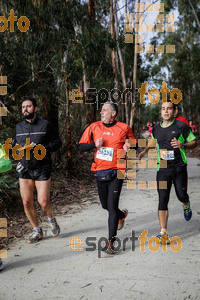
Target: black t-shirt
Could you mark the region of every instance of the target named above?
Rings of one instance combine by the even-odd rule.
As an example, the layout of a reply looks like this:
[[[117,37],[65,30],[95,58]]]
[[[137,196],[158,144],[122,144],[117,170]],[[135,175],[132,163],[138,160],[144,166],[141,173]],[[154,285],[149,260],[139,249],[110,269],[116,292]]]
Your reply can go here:
[[[174,148],[171,145],[171,141],[174,137],[182,143],[189,142],[193,141],[196,138],[187,125],[183,122],[174,119],[172,123],[168,126],[163,128],[162,124],[158,124],[154,126],[152,134],[152,138],[157,140],[157,147],[158,153],[157,157],[158,161],[158,170],[160,166],[160,160],[167,160],[167,168],[173,167],[178,165],[183,166],[187,165],[187,160],[185,151],[184,149]]]
[[[46,120],[36,117],[33,121],[29,122],[24,120],[16,125],[15,131],[14,138],[12,142],[12,148],[17,144],[23,147],[26,143],[28,137],[30,140],[30,144],[33,143],[37,145],[41,145],[45,148],[46,152],[45,156],[40,161],[36,156],[34,151],[34,147],[30,151],[30,157],[28,160],[26,157],[26,151],[25,149],[24,154],[20,161],[25,168],[34,169],[39,169],[45,166],[51,166],[51,157],[50,153],[57,151],[61,147],[62,143],[59,137],[55,132],[52,124]],[[40,149],[38,152],[40,156]]]

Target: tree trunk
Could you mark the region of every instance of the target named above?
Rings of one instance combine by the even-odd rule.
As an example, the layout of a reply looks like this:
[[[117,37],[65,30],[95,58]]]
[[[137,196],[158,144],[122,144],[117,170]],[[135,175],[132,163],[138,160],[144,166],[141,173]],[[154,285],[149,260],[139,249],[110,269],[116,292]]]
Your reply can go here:
[[[68,81],[68,77],[65,71],[65,64],[67,60],[67,55],[69,47],[68,45],[67,51],[64,54],[62,61],[61,73],[63,74],[64,82],[65,93],[66,99],[66,106],[65,104],[66,109],[66,113],[67,129],[67,166],[66,166],[70,171],[71,167],[72,151],[71,146],[71,123],[70,110],[69,93]]]
[[[85,120],[86,124],[84,124],[84,119],[82,125],[84,127],[89,124],[96,121],[96,103],[92,103],[94,104],[86,104],[85,106],[86,112],[86,116]],[[86,99],[86,92],[89,87],[90,89],[90,81],[87,79],[86,68],[84,60],[82,58],[83,75],[83,81],[82,79],[83,85],[84,99]]]
[[[95,20],[95,9],[94,0],[89,0],[88,3],[88,7],[89,19],[91,20]]]
[[[137,78],[137,54],[135,51],[134,56],[134,63],[133,78],[133,82],[132,99],[131,110],[130,121],[129,125],[132,129],[133,125],[133,123],[136,110],[136,94]]]
[[[125,12],[127,15],[127,0],[125,0]]]
[[[136,110],[136,94],[137,78],[137,54],[135,50],[134,51],[134,59],[133,76],[133,85],[132,96],[131,113],[129,126],[132,128],[133,127],[133,123]],[[138,3],[140,3],[140,0],[138,0]]]
[[[113,46],[112,53],[112,63],[114,78],[114,88],[118,89],[118,85],[117,70],[117,62],[116,51],[114,47]],[[113,45],[115,42],[115,38],[114,23],[114,19],[113,4],[113,0],[110,0],[110,15],[111,31],[111,37],[113,41]]]
[[[122,55],[121,50],[119,44],[118,37],[119,39],[118,26],[117,10],[116,6],[117,0],[114,0],[114,13],[115,25],[115,29],[117,44],[117,49],[120,62],[121,75],[123,87],[123,92],[127,91],[126,90],[126,80],[125,75],[124,64]],[[129,121],[128,118],[128,104],[127,93],[125,93],[125,107],[126,121],[127,125]],[[122,107],[121,103],[122,103],[120,100],[119,104],[119,108],[122,112]]]
[[[88,3],[89,24],[89,29],[88,27],[89,33],[89,37],[91,41],[91,39],[94,33],[95,23],[95,7],[94,0],[89,0]],[[96,103],[94,103],[92,104],[86,105],[86,123],[87,125],[91,123],[96,121]],[[90,79],[88,81],[86,69],[87,69],[84,59],[82,59],[83,75],[84,94],[84,100],[86,95],[87,94],[85,94],[88,88],[93,85],[92,81],[92,77],[88,78]]]
[[[197,15],[193,5],[192,4],[191,0],[188,0],[193,12],[195,18],[198,26],[200,29],[200,22]]]
[[[68,148],[67,153],[68,163],[68,167],[70,170],[72,156],[71,143],[71,125],[70,108],[69,98],[68,87],[68,83],[67,76],[65,73],[65,79],[64,77],[65,82],[65,86],[66,100],[66,111],[67,127],[67,142]]]

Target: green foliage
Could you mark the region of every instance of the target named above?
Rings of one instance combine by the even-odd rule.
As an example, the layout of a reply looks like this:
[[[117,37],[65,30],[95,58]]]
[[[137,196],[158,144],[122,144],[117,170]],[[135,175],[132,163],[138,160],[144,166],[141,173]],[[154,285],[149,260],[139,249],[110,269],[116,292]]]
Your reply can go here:
[[[169,0],[165,1],[165,10],[168,11],[178,8],[179,14],[175,32],[166,34],[163,40],[163,44],[175,45],[175,54],[149,55],[149,62],[153,64],[153,59],[158,62],[151,67],[150,77],[155,81],[162,81],[166,78],[169,89],[178,88],[182,93],[182,100],[180,104],[183,112],[189,120],[192,114],[200,115],[200,86],[199,82],[200,74],[200,63],[199,56],[200,50],[199,37],[200,29],[197,23],[197,19],[200,20],[200,11],[199,0],[191,1],[192,7],[189,2],[190,1],[182,0],[174,1]],[[160,43],[159,36],[161,39],[161,35],[152,39],[152,44],[156,45],[156,44]],[[193,5],[194,11],[192,8]]]
[[[9,190],[13,189],[17,189],[18,187],[18,180],[13,180],[13,177],[10,175],[6,173],[7,174],[1,174],[0,179],[0,192],[4,192],[2,191],[6,189],[5,188]]]

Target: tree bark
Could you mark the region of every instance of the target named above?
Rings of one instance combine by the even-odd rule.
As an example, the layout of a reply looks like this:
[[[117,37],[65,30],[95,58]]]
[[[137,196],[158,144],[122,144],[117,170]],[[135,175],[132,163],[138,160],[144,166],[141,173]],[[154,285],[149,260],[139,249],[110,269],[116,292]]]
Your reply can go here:
[[[188,0],[191,7],[196,20],[198,26],[200,29],[200,22],[196,13],[193,5],[192,4],[191,0]]]
[[[94,20],[95,20],[95,9],[94,0],[89,0],[88,3],[88,7],[89,19]]]
[[[118,89],[118,85],[117,68],[117,62],[116,51],[114,47],[113,46],[112,53],[112,63],[114,78],[114,88]],[[111,31],[111,37],[113,41],[113,45],[115,42],[115,38],[114,21],[114,17],[113,4],[113,0],[110,0],[110,15]]]
[[[133,76],[133,85],[132,96],[131,113],[129,126],[132,128],[133,127],[133,123],[136,110],[136,94],[137,78],[137,54],[135,50],[134,51],[134,59]],[[138,0],[138,3],[140,3],[140,0]]]
[[[68,88],[68,84],[67,75],[65,73],[65,85],[66,101],[66,111],[67,127],[67,143],[68,147],[67,154],[67,158],[69,159],[68,163],[68,167],[70,168],[72,156],[71,143],[71,125],[70,108],[69,97]]]
[[[121,75],[123,87],[123,92],[125,92],[126,88],[126,81],[124,65],[123,59],[121,51],[119,44],[118,37],[119,39],[118,26],[117,10],[116,6],[117,0],[114,0],[114,13],[115,25],[115,29],[117,44],[117,49],[120,62]],[[128,118],[128,104],[127,93],[125,93],[125,107],[126,121],[127,125],[129,121]],[[122,112],[122,109],[121,100],[119,104],[119,108]]]
[[[69,93],[68,81],[68,77],[65,71],[65,64],[67,60],[67,59],[68,46],[67,51],[67,52],[64,53],[64,56],[62,60],[62,64],[61,73],[63,74],[64,82],[65,93],[66,101],[65,108],[66,106],[66,112],[67,130],[67,157],[68,159],[66,168],[71,169],[72,150],[71,147],[71,121],[70,110]]]

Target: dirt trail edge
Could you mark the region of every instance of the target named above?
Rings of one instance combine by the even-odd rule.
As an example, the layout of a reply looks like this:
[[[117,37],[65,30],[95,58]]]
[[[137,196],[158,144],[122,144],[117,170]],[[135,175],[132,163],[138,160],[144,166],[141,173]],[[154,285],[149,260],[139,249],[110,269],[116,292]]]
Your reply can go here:
[[[120,208],[127,208],[129,212],[126,223],[125,228],[118,232],[118,236],[124,245],[114,257],[98,251],[87,251],[97,246],[101,237],[107,236],[107,213],[101,209],[100,205],[96,203],[86,205],[83,210],[74,215],[57,217],[62,232],[60,236],[56,238],[52,237],[49,228],[43,240],[33,245],[26,244],[26,240],[21,240],[14,244],[8,252],[8,258],[4,260],[5,269],[0,274],[0,300],[22,300],[89,299],[107,299],[111,298],[118,299],[160,299],[165,300],[200,299],[200,208],[199,204],[200,194],[200,160],[195,158],[188,158],[189,192],[193,214],[192,220],[188,222],[184,221],[182,205],[176,198],[173,186],[169,206],[169,213],[168,232],[171,238],[177,235],[182,243],[182,248],[176,252],[172,250],[180,244],[168,245],[165,250],[161,245],[156,253],[154,248],[155,244],[151,244],[149,249],[149,239],[159,233],[159,227],[157,215],[158,198],[156,190],[128,190],[125,182],[120,201]],[[155,180],[156,171],[152,169],[141,169],[137,174],[137,180]],[[148,230],[147,239],[145,243],[145,252],[141,252],[140,241],[134,239],[134,233],[138,238],[144,230]],[[74,241],[72,237],[80,237],[84,245],[76,245],[77,250],[83,247],[83,251],[73,251],[69,246]],[[90,237],[90,245],[86,243],[86,237]]]

